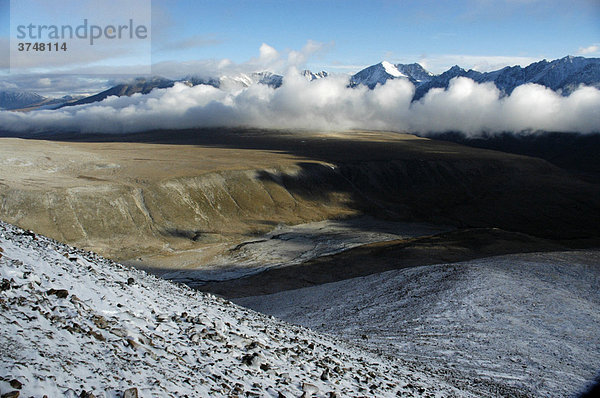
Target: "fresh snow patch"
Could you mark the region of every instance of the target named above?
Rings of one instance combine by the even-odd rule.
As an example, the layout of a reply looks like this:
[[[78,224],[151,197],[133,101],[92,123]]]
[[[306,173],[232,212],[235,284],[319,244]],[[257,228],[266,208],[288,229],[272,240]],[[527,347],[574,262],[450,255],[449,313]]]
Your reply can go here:
[[[365,347],[416,363],[451,380],[462,380],[479,388],[482,396],[495,391],[493,395],[572,396],[594,380],[600,367],[600,251],[578,251],[574,252],[540,253],[508,255],[459,263],[435,265],[390,271],[384,273],[264,296],[236,299],[237,303],[300,325],[362,343]]]
[[[418,366],[371,352],[352,343],[312,332],[238,306],[228,301],[153,276],[0,222],[0,395],[16,391],[25,397],[79,397],[91,392],[97,397],[121,397],[127,389],[136,388],[140,397],[209,397],[234,396],[247,397],[352,396],[391,397],[399,395],[446,397],[451,396],[474,396],[466,387],[461,390],[438,377],[419,370]]]
[[[407,76],[403,74],[392,64],[386,61],[383,61],[382,64],[386,72],[392,76],[397,77],[407,77]]]

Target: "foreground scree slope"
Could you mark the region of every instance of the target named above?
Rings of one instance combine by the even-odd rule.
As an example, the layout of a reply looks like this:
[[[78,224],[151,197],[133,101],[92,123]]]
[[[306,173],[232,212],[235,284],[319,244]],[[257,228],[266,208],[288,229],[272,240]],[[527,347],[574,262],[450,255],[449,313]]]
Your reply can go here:
[[[600,295],[600,250],[515,254],[479,259],[460,263],[431,265],[390,271],[358,278],[264,296],[235,299],[242,305],[321,332],[336,334],[346,339],[360,341],[362,345],[382,351],[458,380],[472,380],[474,384],[488,381],[505,387],[503,395],[513,396],[519,394],[543,397],[561,397],[574,396],[594,380],[600,368]]]
[[[80,396],[84,390],[98,397],[120,397],[125,390],[136,388],[141,397],[171,396],[176,397],[237,396],[241,397],[358,396],[474,396],[465,383],[458,389],[438,378],[424,373],[412,366],[372,353],[340,340],[320,335],[237,306],[227,301],[168,282],[88,253],[0,222],[0,394],[20,390],[20,396]]]

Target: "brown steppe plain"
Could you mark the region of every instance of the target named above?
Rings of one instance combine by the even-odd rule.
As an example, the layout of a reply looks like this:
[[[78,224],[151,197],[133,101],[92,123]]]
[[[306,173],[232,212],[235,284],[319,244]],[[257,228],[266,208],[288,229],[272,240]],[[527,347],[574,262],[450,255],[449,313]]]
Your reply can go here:
[[[123,135],[51,135],[25,139],[10,137],[0,138],[0,219],[122,262],[150,269],[182,269],[198,267],[240,243],[261,235],[282,224],[294,224],[367,215],[383,220],[421,222],[450,226],[456,231],[415,241],[393,242],[354,249],[332,258],[314,260],[299,272],[304,273],[329,265],[328,277],[304,283],[308,285],[400,267],[435,261],[453,261],[500,253],[599,246],[600,228],[600,185],[587,182],[543,160],[389,132],[332,132],[268,131],[248,129],[203,129],[199,130],[161,131]],[[339,262],[359,263],[348,258],[356,253],[362,265],[372,263],[364,259],[384,256],[386,265],[349,273],[340,269]],[[214,286],[206,288],[227,296],[228,290]]]

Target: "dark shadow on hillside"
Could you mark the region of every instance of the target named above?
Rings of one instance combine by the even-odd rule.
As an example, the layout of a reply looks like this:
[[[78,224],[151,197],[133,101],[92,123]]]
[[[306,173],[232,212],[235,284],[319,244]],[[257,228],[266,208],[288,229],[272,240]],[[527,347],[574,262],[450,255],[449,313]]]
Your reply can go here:
[[[577,396],[580,398],[590,398],[599,397],[600,395],[600,376],[596,378],[596,379],[592,385],[588,387],[586,391]]]
[[[472,137],[459,133],[448,133],[433,135],[432,138],[453,142],[478,148],[489,149],[510,153],[542,158],[560,167],[573,172],[579,177],[595,183],[600,183],[600,134],[583,134],[549,132],[545,133],[519,134],[506,133],[500,134],[487,134]]]
[[[317,285],[379,273],[395,269],[400,269],[427,265],[458,262],[499,255],[530,252],[559,251],[565,250],[564,245],[518,233],[514,233],[496,229],[466,229],[427,236],[364,245],[336,254],[319,257],[301,264],[269,269],[253,275],[235,279],[194,285],[197,289],[230,298],[262,295]]]

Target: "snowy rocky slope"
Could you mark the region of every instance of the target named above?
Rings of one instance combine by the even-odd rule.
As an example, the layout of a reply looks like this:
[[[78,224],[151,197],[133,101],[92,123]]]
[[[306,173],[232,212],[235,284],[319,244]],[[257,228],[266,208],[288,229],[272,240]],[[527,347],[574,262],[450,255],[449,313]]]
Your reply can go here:
[[[320,335],[313,332],[237,306],[227,301],[172,283],[0,222],[0,395],[19,392],[21,396],[117,397],[206,396],[281,397],[315,396],[319,397],[378,396],[473,396],[473,390],[467,385],[456,387],[436,376],[420,371],[418,366],[382,356],[339,339]]]
[[[396,356],[457,380],[469,380],[476,385],[488,382],[499,386],[501,395],[553,396],[572,396],[583,390],[595,377],[600,368],[600,250],[508,255],[460,263],[435,265],[391,271],[360,278],[263,296],[245,298],[234,301],[246,306],[319,331],[338,335],[346,339],[361,341],[364,346]]]

